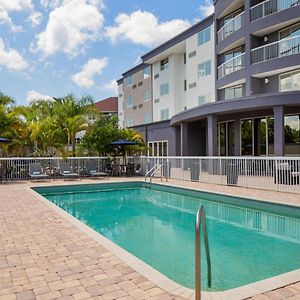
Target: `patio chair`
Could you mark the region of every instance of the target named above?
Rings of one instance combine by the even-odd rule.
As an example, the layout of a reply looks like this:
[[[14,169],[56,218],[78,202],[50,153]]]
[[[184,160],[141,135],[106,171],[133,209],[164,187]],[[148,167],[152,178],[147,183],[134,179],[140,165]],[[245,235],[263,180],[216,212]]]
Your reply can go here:
[[[126,175],[129,176],[133,176],[135,173],[135,168],[134,163],[128,163],[126,169]]]
[[[87,162],[86,165],[86,170],[89,176],[96,178],[97,177],[107,177],[109,180],[109,174],[105,172],[103,172],[100,170],[98,170],[94,163],[91,161],[92,162]]]
[[[64,178],[65,179],[80,179],[79,174],[75,172],[73,172],[69,164],[64,162],[61,162],[59,165],[59,172]]]
[[[29,163],[29,175],[33,182],[34,180],[39,181],[46,180],[50,181],[50,176],[45,173],[44,173],[42,168],[41,163]]]
[[[139,163],[137,164],[136,164],[134,172],[135,175],[142,175],[140,174],[141,170],[141,164]]]
[[[112,164],[112,176],[120,176],[122,173],[121,166],[117,164]]]

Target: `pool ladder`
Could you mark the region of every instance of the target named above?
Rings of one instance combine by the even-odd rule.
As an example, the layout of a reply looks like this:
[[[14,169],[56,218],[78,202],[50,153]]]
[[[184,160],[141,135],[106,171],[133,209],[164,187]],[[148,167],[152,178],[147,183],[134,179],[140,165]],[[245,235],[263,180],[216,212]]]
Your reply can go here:
[[[167,165],[167,162],[163,162],[165,163],[158,163],[153,166],[150,170],[146,172],[145,177],[145,183],[147,183],[147,179],[149,176],[150,182],[151,185],[152,181],[152,180],[154,176],[157,172],[157,171],[161,170],[164,165]],[[167,174],[165,176],[166,181],[168,181],[168,171]],[[161,182],[163,178],[163,172],[161,172]]]
[[[208,287],[211,287],[211,262],[209,246],[207,230],[206,222],[206,218],[204,208],[202,205],[198,210],[196,215],[195,228],[195,300],[201,300],[201,231],[201,226],[202,224],[204,242],[206,255],[207,267],[207,273]]]

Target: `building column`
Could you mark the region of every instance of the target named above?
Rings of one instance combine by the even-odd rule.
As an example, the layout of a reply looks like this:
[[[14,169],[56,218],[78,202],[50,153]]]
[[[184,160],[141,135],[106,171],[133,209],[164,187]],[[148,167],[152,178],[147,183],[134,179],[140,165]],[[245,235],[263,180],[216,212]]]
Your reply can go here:
[[[240,119],[235,119],[234,122],[234,130],[235,148],[235,156],[241,156],[241,124]]]
[[[188,127],[187,123],[183,123],[183,121],[180,125],[180,155],[183,156],[187,156],[188,154]]]
[[[284,106],[275,106],[277,107],[273,107],[274,117],[274,155],[277,156],[284,156],[285,137],[284,134]]]
[[[218,155],[217,144],[217,116],[213,115],[209,115],[207,118],[207,141],[208,145],[207,146],[208,152],[208,156],[216,156]]]

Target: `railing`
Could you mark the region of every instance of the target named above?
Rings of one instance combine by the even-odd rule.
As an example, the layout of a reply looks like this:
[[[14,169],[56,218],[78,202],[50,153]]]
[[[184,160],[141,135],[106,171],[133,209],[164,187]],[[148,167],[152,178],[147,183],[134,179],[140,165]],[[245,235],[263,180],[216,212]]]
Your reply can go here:
[[[168,179],[191,181],[224,185],[231,185],[249,188],[262,189],[276,191],[300,193],[300,157],[193,157],[128,157],[128,162],[135,164],[135,173],[144,176],[152,168],[157,164],[164,164],[160,172],[153,173],[153,178],[158,178],[162,176]],[[40,162],[45,173],[49,175],[50,179],[58,179],[63,177],[60,173],[60,163],[64,162],[69,164],[72,170],[79,174],[82,177],[88,176],[87,165],[93,164],[98,171],[109,172],[112,164],[110,159],[106,157],[56,158],[50,157],[48,158],[0,158],[0,181],[5,181],[26,180],[30,179],[29,172],[29,164]]]
[[[245,67],[245,53],[243,53],[239,55],[235,57],[234,57],[220,65],[218,68],[218,79],[223,78],[223,77],[241,69]]]
[[[244,23],[244,12],[241,13],[227,23],[217,31],[218,42],[220,42],[233,33],[242,27]]]
[[[198,210],[196,215],[195,228],[195,300],[201,300],[201,233],[200,235],[201,224],[202,224],[205,249],[207,265],[207,273],[208,287],[211,287],[211,281],[212,283],[211,276],[211,262],[209,246],[207,230],[206,222],[206,218],[204,208],[202,205]]]
[[[141,164],[141,175],[145,175],[146,166],[149,169],[157,163],[167,162],[168,166],[166,175],[168,179],[199,182],[211,184],[237,186],[247,188],[296,193],[300,194],[300,157],[142,157],[138,158],[131,158],[130,161]],[[159,178],[160,174],[156,174],[153,178]]]
[[[300,0],[267,0],[254,6],[250,8],[251,14],[251,21],[254,21],[260,19],[277,12],[288,9],[295,6],[300,5]]]
[[[251,56],[252,62],[253,64],[262,62],[274,59],[288,56],[300,53],[300,36],[295,36],[289,38],[283,39],[273,43],[256,48],[251,50]]]
[[[167,171],[163,171],[162,169],[164,166],[168,167],[168,163],[166,162],[162,162],[164,163],[156,163],[145,175],[145,183],[147,183],[147,179],[149,176],[150,180],[150,185],[152,182],[153,177],[157,174],[158,171],[162,171],[160,173],[161,180],[162,182],[163,174],[166,173],[167,175]],[[167,182],[167,176],[165,176]]]

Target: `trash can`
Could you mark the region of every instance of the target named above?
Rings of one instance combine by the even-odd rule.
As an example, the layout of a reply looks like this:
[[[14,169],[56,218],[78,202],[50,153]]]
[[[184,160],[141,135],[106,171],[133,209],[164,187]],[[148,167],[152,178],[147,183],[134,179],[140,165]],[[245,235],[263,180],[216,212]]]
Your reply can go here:
[[[238,179],[238,167],[237,163],[235,163],[231,161],[229,161],[227,165],[227,185],[229,185],[233,186],[237,185]]]
[[[171,172],[171,164],[172,163],[168,162],[164,164],[162,169],[163,175],[163,177],[168,178],[170,178]]]
[[[292,180],[292,175],[290,167],[288,162],[284,162],[286,163],[277,163],[277,165],[275,165],[275,170],[274,183],[277,184],[281,184],[290,185]]]
[[[200,170],[200,166],[199,161],[195,161],[197,162],[192,163],[190,167],[191,177],[191,181],[199,181]]]

